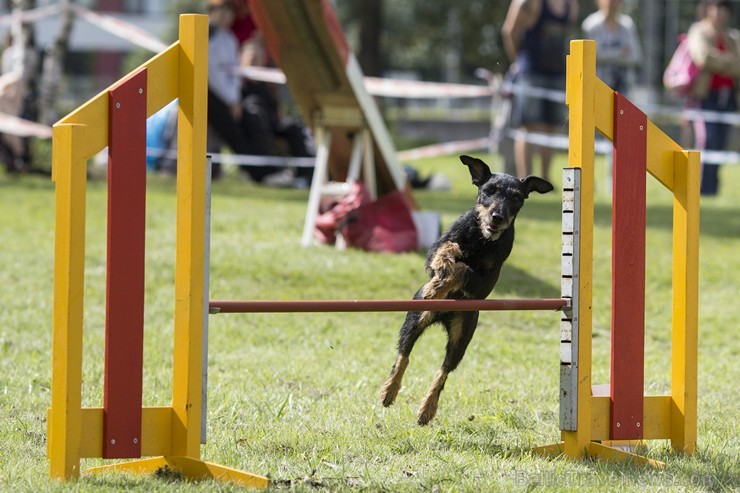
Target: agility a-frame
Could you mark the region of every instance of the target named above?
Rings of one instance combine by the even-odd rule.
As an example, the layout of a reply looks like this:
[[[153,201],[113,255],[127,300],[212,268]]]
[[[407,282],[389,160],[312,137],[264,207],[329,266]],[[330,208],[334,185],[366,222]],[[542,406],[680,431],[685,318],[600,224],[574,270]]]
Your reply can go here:
[[[586,456],[614,460],[630,460],[660,467],[661,463],[610,446],[610,442],[670,439],[673,450],[694,453],[697,440],[697,370],[699,205],[700,160],[698,151],[685,151],[662,132],[622,95],[613,91],[596,76],[596,50],[594,41],[573,41],[568,59],[566,102],[569,108],[569,165],[563,187],[575,217],[569,227],[564,219],[563,244],[572,243],[577,254],[563,269],[563,297],[570,297],[572,302],[561,323],[561,368],[560,415],[561,443],[537,448],[538,453],[579,458]],[[646,174],[651,175],[673,193],[673,250],[671,395],[644,396],[644,331]],[[592,391],[592,303],[594,143],[596,130],[614,143],[614,175],[612,237],[612,324],[611,379],[607,396]]]

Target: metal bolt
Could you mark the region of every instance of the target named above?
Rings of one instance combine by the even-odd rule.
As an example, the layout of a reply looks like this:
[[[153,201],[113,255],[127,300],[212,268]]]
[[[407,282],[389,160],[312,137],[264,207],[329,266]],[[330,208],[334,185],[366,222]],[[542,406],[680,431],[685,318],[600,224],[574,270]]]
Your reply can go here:
[[[138,90],[139,94],[143,94],[143,88],[139,88]]]
[[[642,426],[641,425],[640,422],[637,422],[636,425],[638,427]]]
[[[620,110],[620,115],[623,115],[624,114],[624,110]]]
[[[138,438],[134,438],[133,441],[134,444],[137,444],[138,442]],[[639,422],[638,425],[639,427]]]
[[[617,428],[621,427],[621,426],[620,422],[617,422],[616,424]]]
[[[640,125],[642,126],[639,127],[641,131],[644,129],[644,126]]]
[[[115,445],[116,441],[115,439],[111,439],[111,444],[114,445]]]
[[[116,107],[117,109],[121,107],[121,104],[120,103],[116,103]]]

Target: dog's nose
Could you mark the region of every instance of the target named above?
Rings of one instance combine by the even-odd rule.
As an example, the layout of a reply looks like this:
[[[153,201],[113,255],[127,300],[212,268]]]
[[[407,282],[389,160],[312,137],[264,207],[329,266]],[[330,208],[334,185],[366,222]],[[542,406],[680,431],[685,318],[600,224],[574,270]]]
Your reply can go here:
[[[503,223],[504,219],[503,215],[494,212],[491,216],[492,223],[495,225],[499,225]]]

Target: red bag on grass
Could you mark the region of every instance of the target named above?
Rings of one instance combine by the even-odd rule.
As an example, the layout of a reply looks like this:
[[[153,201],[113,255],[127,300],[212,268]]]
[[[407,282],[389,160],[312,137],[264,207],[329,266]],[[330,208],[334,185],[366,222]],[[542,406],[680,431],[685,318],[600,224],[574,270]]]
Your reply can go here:
[[[315,237],[320,241],[333,244],[336,240],[336,231],[340,232],[349,246],[371,251],[388,252],[404,252],[416,250],[418,246],[418,235],[407,203],[401,191],[396,190],[380,197],[376,200],[372,200],[365,186],[360,182],[351,183],[351,191],[342,198],[330,209],[317,217]]]

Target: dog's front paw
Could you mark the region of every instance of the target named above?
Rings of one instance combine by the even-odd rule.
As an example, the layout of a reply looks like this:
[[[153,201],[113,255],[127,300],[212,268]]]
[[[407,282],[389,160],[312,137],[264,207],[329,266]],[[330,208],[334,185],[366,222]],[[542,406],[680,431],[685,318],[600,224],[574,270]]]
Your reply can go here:
[[[448,297],[449,293],[460,290],[465,282],[467,272],[471,270],[469,266],[462,262],[456,262],[447,266],[447,270],[443,272],[436,272],[432,278],[424,286],[422,292],[422,298],[427,299],[444,299]]]
[[[466,263],[462,262],[457,262],[452,266],[451,280],[452,280],[451,284],[455,284],[457,290],[465,283],[465,279],[468,272],[472,272],[472,269]]]

